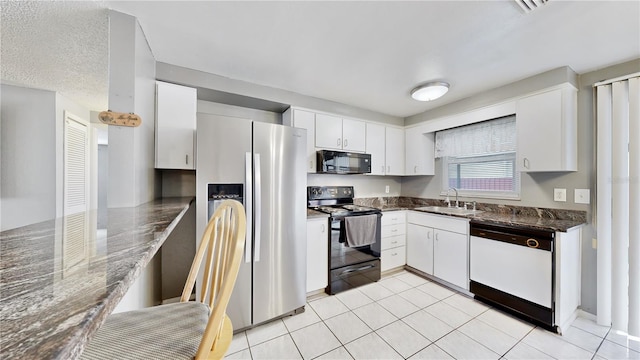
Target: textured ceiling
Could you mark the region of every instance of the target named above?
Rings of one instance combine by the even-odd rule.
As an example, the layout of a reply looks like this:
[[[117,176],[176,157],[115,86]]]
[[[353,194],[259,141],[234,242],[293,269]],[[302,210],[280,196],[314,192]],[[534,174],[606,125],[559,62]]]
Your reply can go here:
[[[640,57],[640,1],[572,1],[554,0],[526,15],[513,0],[492,1],[123,1],[2,1],[1,64],[3,81],[54,90],[85,104],[94,111],[107,107],[108,41],[107,7],[137,17],[157,61],[342,103],[400,117],[412,115],[555,68],[566,66],[583,73]],[[418,84],[433,80],[445,80],[451,83],[450,91],[443,98],[427,103],[416,102],[409,97],[410,90]]]
[[[2,1],[0,5],[1,17],[0,60],[1,76],[4,83],[55,91],[83,105],[91,110],[99,111],[107,109],[108,103],[108,12],[102,2],[67,1]]]

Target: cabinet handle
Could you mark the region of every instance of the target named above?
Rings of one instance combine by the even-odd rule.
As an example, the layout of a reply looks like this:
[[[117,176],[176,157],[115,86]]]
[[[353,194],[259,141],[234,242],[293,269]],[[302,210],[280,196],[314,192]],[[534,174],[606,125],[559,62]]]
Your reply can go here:
[[[396,232],[399,230],[397,229],[392,229],[391,232]]]
[[[321,232],[324,233],[325,231],[325,226],[323,223],[321,227]]]
[[[417,173],[417,166],[414,166],[414,173]]]
[[[435,240],[438,241],[439,240],[438,235],[440,234],[436,233],[435,236]]]
[[[392,253],[392,256],[397,256],[398,255],[397,251],[396,253]]]
[[[343,142],[343,146],[345,149],[348,145],[348,140],[346,139],[345,138]]]
[[[391,244],[397,244],[397,241],[392,241]]]
[[[386,172],[383,170],[385,169],[384,165],[380,168],[382,169],[382,173]]]
[[[432,233],[428,232],[427,235],[427,239],[431,239],[430,234]]]
[[[337,138],[337,146],[340,146],[341,144],[341,138]]]
[[[313,160],[310,161],[309,169],[312,170],[313,170]]]
[[[524,168],[529,169],[530,167],[530,163],[528,158],[524,158],[523,160],[523,164]]]
[[[188,164],[188,154],[186,154],[185,157],[185,164]]]
[[[388,164],[387,169],[387,173],[390,173],[390,167]]]

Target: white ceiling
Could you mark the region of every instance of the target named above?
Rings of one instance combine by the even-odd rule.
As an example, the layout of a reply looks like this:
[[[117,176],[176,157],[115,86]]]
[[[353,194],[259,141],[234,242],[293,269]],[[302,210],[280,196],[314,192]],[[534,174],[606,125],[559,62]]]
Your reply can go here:
[[[260,1],[256,2],[236,1],[117,1],[93,2],[93,8],[108,7],[137,17],[145,33],[157,61],[199,70],[231,78],[330,100],[400,117],[405,117],[558,67],[569,66],[577,72],[582,73],[640,57],[640,1],[570,1],[552,0],[542,7],[526,15],[513,0],[496,1]],[[452,84],[449,93],[439,100],[422,104],[412,100],[409,91],[421,82],[444,80]],[[16,30],[11,32],[40,39],[39,45],[56,41],[45,33],[56,33],[56,23],[46,32],[38,21],[27,21],[9,26],[36,27],[40,30],[26,35]],[[2,2],[2,76],[5,80],[5,2]],[[53,2],[58,7],[91,6],[83,2]],[[96,62],[95,50],[78,53],[90,63]],[[66,65],[58,61],[54,66],[62,71]],[[72,36],[73,41],[84,40],[85,35]],[[105,34],[93,34],[99,42]],[[29,44],[29,39],[21,39],[22,44]],[[94,68],[102,70],[102,62]]]

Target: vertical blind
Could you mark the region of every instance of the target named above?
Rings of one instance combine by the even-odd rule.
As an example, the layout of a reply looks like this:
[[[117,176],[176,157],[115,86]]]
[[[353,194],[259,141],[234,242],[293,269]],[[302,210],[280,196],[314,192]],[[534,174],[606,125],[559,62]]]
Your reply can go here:
[[[640,132],[640,77],[636,76],[627,79],[596,86],[597,125],[597,196],[596,219],[598,246],[597,255],[597,285],[598,291],[597,320],[600,325],[611,325],[613,329],[624,331],[633,336],[640,336]]]

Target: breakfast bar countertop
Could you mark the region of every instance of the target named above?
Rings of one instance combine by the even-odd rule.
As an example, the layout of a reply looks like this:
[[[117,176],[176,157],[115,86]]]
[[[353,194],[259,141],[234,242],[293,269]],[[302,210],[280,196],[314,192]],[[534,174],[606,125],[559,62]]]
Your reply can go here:
[[[107,209],[106,216],[98,216],[97,211],[82,212],[61,218],[0,232],[0,353],[3,359],[25,358],[34,359],[73,359],[80,355],[85,345],[122,298],[130,286],[153,257],[193,202],[193,197],[158,199],[135,207]]]

